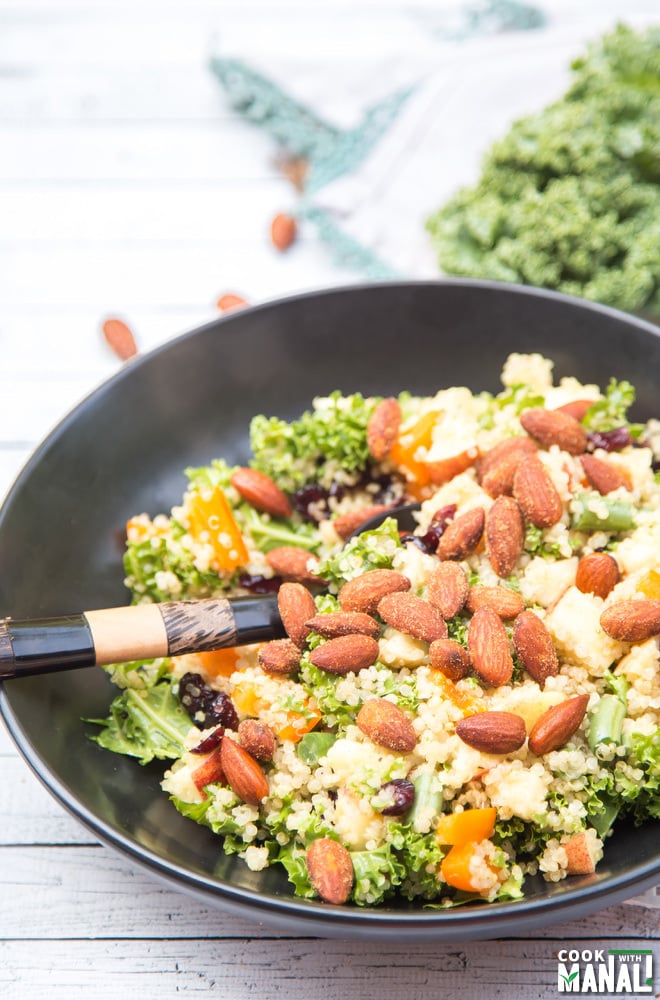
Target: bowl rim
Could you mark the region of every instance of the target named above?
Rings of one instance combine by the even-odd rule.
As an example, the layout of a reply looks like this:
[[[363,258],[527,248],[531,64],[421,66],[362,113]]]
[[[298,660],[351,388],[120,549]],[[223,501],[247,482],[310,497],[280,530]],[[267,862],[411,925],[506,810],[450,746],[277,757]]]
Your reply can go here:
[[[471,939],[500,936],[513,930],[522,918],[529,929],[560,921],[568,909],[571,920],[632,896],[656,884],[660,878],[660,853],[657,859],[634,864],[630,870],[592,884],[581,882],[555,898],[522,899],[449,909],[347,908],[292,896],[278,897],[192,872],[184,866],[169,861],[97,817],[94,812],[77,799],[36,752],[13,709],[6,684],[0,681],[0,714],[17,749],[39,781],[62,806],[105,844],[168,884],[212,904],[267,923],[281,925],[283,919],[309,933],[310,929],[324,936],[358,935],[365,938],[372,935],[380,939],[399,937],[459,939],[468,934]],[[509,293],[559,302],[583,311],[599,313],[660,338],[660,328],[650,321],[607,306],[562,293],[524,285],[474,279],[442,278],[435,279],[359,282],[278,296],[237,310],[186,331],[137,356],[91,390],[66,413],[32,452],[0,504],[0,532],[12,501],[50,446],[65,435],[92,398],[97,399],[154,357],[168,352],[183,342],[224,324],[231,324],[247,312],[262,312],[295,302],[359,292],[368,294],[382,288],[408,290],[437,286]]]

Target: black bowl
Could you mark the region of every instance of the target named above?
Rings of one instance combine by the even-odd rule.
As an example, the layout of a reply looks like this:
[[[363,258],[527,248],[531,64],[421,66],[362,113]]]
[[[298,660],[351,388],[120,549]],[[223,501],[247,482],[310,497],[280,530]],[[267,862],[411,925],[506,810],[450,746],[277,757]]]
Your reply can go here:
[[[555,294],[497,284],[451,281],[373,285],[299,296],[239,312],[182,337],[132,363],[96,391],[56,428],[21,473],[0,514],[0,614],[18,617],[56,614],[127,603],[121,564],[124,522],[131,513],[166,511],[180,499],[186,482],[181,470],[220,455],[241,463],[247,458],[249,417],[259,412],[293,418],[306,408],[313,396],[334,389],[389,395],[403,389],[430,394],[440,387],[464,383],[475,389],[498,390],[501,366],[509,351],[538,351],[555,360],[557,376],[572,374],[585,381],[606,384],[611,375],[629,379],[639,390],[634,414],[642,418],[659,413],[660,331],[644,321]],[[501,936],[576,917],[636,894],[660,879],[660,846],[655,826],[618,826],[596,875],[552,884],[530,878],[523,901],[468,906],[450,912],[403,904],[379,909],[337,907],[293,897],[282,872],[251,873],[236,857],[225,857],[215,836],[176,813],[159,787],[162,765],[144,766],[102,750],[87,738],[92,729],[80,719],[103,716],[114,691],[102,670],[87,669],[10,681],[0,686],[0,708],[22,755],[56,798],[102,840],[156,875],[212,903],[276,925],[280,931],[342,937],[431,939],[462,939]]]

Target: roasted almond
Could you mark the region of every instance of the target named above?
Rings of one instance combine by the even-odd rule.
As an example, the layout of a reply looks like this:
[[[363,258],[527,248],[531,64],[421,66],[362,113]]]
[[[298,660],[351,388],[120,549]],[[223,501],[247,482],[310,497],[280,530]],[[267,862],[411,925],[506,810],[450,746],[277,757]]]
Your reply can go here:
[[[269,476],[258,470],[247,467],[235,469],[230,478],[231,484],[246,502],[261,512],[267,513],[274,517],[289,518],[292,514],[291,504],[284,493]]]
[[[514,648],[523,666],[540,687],[544,686],[547,677],[556,675],[559,669],[558,656],[551,636],[543,621],[533,611],[524,611],[515,619],[512,638]]]
[[[513,713],[502,711],[488,711],[465,717],[456,724],[456,732],[462,741],[473,748],[485,753],[496,754],[506,754],[515,752],[523,746],[526,738],[526,730],[523,718]]]
[[[295,241],[297,234],[297,225],[296,221],[292,216],[282,213],[278,213],[272,220],[270,229],[271,239],[275,248],[282,252],[288,249]]]
[[[454,617],[464,606],[469,590],[469,584],[466,572],[458,562],[447,561],[441,563],[432,570],[427,580],[426,591],[426,598],[435,607],[445,619]]]
[[[591,487],[602,495],[606,495],[614,490],[627,485],[620,471],[606,461],[589,454],[581,455],[581,462],[587,479]]]
[[[502,441],[484,454],[479,464],[478,478],[481,486],[491,497],[496,498],[502,495],[507,495],[512,492],[514,474],[520,462],[526,455],[537,453],[537,445],[527,436],[517,436]]]
[[[271,673],[283,674],[292,673],[298,670],[300,664],[301,652],[300,648],[290,639],[277,639],[264,644],[258,651],[258,662],[264,671]]]
[[[430,663],[433,668],[439,671],[449,679],[455,682],[469,675],[471,665],[467,650],[456,641],[447,638],[437,640],[431,643],[429,650]]]
[[[555,408],[555,411],[569,415],[579,422],[583,420],[589,410],[595,401],[581,399],[572,401]]]
[[[220,759],[227,782],[236,795],[243,801],[257,807],[269,793],[269,786],[267,778],[259,764],[250,753],[232,739],[226,736],[222,740],[220,751]]]
[[[604,631],[613,639],[628,642],[639,642],[644,641],[660,633],[660,599],[634,599],[615,603],[603,611],[600,617],[600,624]]]
[[[374,505],[345,512],[333,519],[332,524],[337,534],[344,540],[348,539],[350,535],[357,531],[368,521],[374,517],[387,513],[391,508],[386,505]]]
[[[538,720],[533,727],[529,736],[528,744],[531,751],[538,756],[557,750],[564,746],[578,729],[585,715],[589,700],[589,695],[583,694],[565,701],[548,709]]]
[[[615,558],[608,553],[602,552],[595,552],[582,557],[578,564],[575,583],[578,589],[584,593],[591,593],[605,599],[616,585],[620,577],[619,568]]]
[[[513,671],[513,665],[507,633],[501,619],[491,607],[484,605],[476,610],[468,626],[468,653],[475,673],[489,686],[496,687],[506,684],[511,678]]]
[[[429,602],[409,593],[396,592],[387,595],[379,602],[377,610],[379,614],[388,625],[414,638],[430,643],[437,639],[447,638],[447,626],[440,612]]]
[[[507,587],[494,586],[494,587],[477,585],[471,588],[466,603],[467,610],[473,613],[480,607],[487,605],[493,609],[500,618],[505,619],[514,618],[524,610],[524,601],[520,594]]]
[[[485,516],[485,536],[486,550],[493,569],[499,577],[507,577],[512,573],[523,550],[525,533],[523,514],[519,505],[512,497],[502,495],[498,497]]]
[[[381,631],[381,626],[373,617],[361,612],[331,612],[329,613],[317,614],[307,621],[306,625],[312,630],[329,639],[352,634],[361,634],[378,638]]]
[[[477,507],[460,515],[450,522],[439,540],[436,551],[441,560],[462,560],[472,553],[479,543],[483,534],[485,519],[485,513],[483,508]]]
[[[278,608],[286,633],[299,649],[303,649],[310,629],[306,622],[316,614],[316,606],[312,595],[309,590],[300,583],[292,582],[285,582],[280,586],[277,597]]]
[[[549,449],[553,444],[573,455],[580,455],[587,449],[587,438],[586,431],[575,418],[564,412],[557,410],[549,410],[542,408],[532,408],[522,412],[520,422],[524,429],[543,447]]]
[[[393,396],[380,401],[375,407],[368,421],[366,434],[368,450],[373,458],[379,461],[385,458],[389,453],[392,446],[398,437],[401,420],[401,410],[398,401]]]
[[[339,842],[330,838],[320,838],[312,842],[306,853],[306,863],[308,874],[314,888],[323,901],[338,905],[345,903],[350,895],[354,880],[354,872],[350,852]]]
[[[520,507],[526,519],[537,527],[546,528],[556,524],[561,518],[563,511],[562,501],[552,480],[539,458],[535,456],[527,456],[519,465],[514,476],[513,495]]]
[[[102,325],[102,331],[106,342],[120,360],[126,361],[137,355],[138,351],[137,345],[132,331],[124,321],[116,318],[107,318]]]
[[[371,698],[362,705],[356,718],[356,724],[364,734],[376,744],[390,750],[403,753],[410,753],[416,745],[416,735],[411,721],[397,705],[383,698]]]
[[[329,673],[342,675],[351,672],[357,672],[362,669],[370,666],[377,660],[379,652],[378,642],[372,637],[361,634],[351,634],[331,639],[315,648],[308,657],[314,666]]]
[[[389,593],[409,591],[411,585],[410,581],[405,575],[393,570],[383,569],[369,570],[360,576],[349,581],[339,590],[338,599],[342,611],[357,611],[371,614],[375,612],[381,599]]]
[[[307,550],[294,546],[281,546],[272,549],[266,553],[265,559],[276,574],[286,579],[313,584],[323,583],[322,579],[314,574],[313,570],[318,564],[318,560]]]
[[[253,757],[257,760],[264,762],[272,760],[276,745],[274,734],[266,724],[254,719],[244,719],[239,724],[237,731],[241,746]]]

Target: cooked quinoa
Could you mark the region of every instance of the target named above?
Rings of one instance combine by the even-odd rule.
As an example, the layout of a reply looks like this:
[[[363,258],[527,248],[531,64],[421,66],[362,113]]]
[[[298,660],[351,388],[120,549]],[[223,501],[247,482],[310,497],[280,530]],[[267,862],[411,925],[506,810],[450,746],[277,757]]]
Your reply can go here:
[[[308,589],[319,616],[346,614],[341,589],[373,570],[384,570],[427,610],[435,607],[434,574],[441,562],[435,548],[446,531],[468,512],[482,511],[486,529],[463,554],[453,556],[470,588],[497,588],[520,595],[520,607],[536,616],[554,651],[555,667],[542,677],[515,638],[518,618],[502,620],[512,668],[503,683],[493,683],[488,660],[477,658],[473,616],[464,603],[446,621],[446,636],[465,650],[468,666],[458,680],[442,667],[434,643],[383,618],[385,604],[368,611],[376,626],[372,663],[357,670],[340,662],[327,669],[314,664],[330,638],[310,629],[291,667],[281,673],[266,669],[262,646],[107,667],[121,691],[97,740],[109,750],[170,761],[161,785],[178,811],[218,833],[218,850],[238,854],[252,871],[282,864],[297,894],[373,907],[396,894],[437,905],[521,897],[526,876],[539,873],[550,882],[591,873],[607,849],[606,840],[619,817],[650,823],[660,818],[660,685],[658,625],[633,643],[603,629],[602,612],[635,601],[660,603],[660,485],[656,471],[660,423],[632,424],[626,415],[635,393],[625,381],[598,388],[567,377],[553,384],[551,359],[513,353],[503,365],[503,390],[496,396],[456,386],[421,399],[405,393],[386,411],[377,399],[331,394],[291,425],[271,416],[253,420],[251,468],[268,477],[289,502],[288,517],[277,516],[247,498],[234,469],[221,460],[188,472],[189,488],[170,514],[135,515],[127,526],[126,581],[135,602],[279,592],[284,578]],[[484,474],[490,453],[504,441],[534,439],[536,468],[558,497],[561,512],[549,526],[539,526],[515,483],[489,492]],[[511,572],[500,576],[487,531],[497,498],[512,495],[524,526]],[[507,752],[492,752],[461,735],[463,719],[489,720],[495,711],[524,724],[524,739]],[[347,541],[341,520],[374,505],[391,509],[418,500],[417,528],[403,537],[392,519]],[[339,897],[329,894],[307,851],[317,839],[337,841],[353,875]],[[535,414],[562,409],[582,430],[584,447],[565,449],[562,434],[543,441],[525,429]],[[390,702],[403,729],[411,725],[415,746],[403,751],[368,724],[361,707],[375,699],[372,708]],[[260,773],[269,792],[254,801],[228,765],[230,749]],[[597,553],[614,559],[616,579],[603,595],[588,580],[585,560]],[[259,758],[241,722],[252,719],[267,727],[274,750]],[[305,576],[283,573],[281,551],[301,548]],[[373,429],[384,413],[399,413],[399,423],[382,446]],[[583,706],[577,723],[562,724],[570,704]]]

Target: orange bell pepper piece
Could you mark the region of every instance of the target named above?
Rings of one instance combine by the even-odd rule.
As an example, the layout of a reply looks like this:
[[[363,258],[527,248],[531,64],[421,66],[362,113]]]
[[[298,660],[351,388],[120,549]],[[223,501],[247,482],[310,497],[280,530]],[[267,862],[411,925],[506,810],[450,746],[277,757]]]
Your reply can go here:
[[[441,863],[441,873],[447,884],[462,891],[471,892],[478,891],[472,880],[473,876],[470,870],[470,866],[475,854],[477,843],[469,841],[463,844],[453,846]]]
[[[236,671],[240,653],[236,647],[229,647],[223,649],[197,653],[196,655],[207,674],[211,677],[222,676],[227,677]]]
[[[485,711],[485,705],[477,696],[465,691],[458,690],[456,684],[439,671],[431,668],[430,676],[433,681],[441,690],[443,696],[449,700],[458,708],[466,714],[475,714]]]
[[[654,570],[651,570],[642,577],[638,584],[637,590],[642,593],[649,599],[660,599],[660,573]]]
[[[189,507],[189,532],[196,540],[207,542],[213,547],[215,568],[222,571],[232,571],[248,562],[248,555],[246,546],[223,490],[218,485],[209,496],[197,493],[192,497]]]
[[[489,838],[494,833],[496,818],[496,810],[493,806],[485,808],[475,808],[456,813],[441,816],[437,822],[436,831],[438,842],[442,845],[460,845],[470,842],[477,842]]]
[[[238,711],[247,716],[252,717],[257,717],[262,710],[268,707],[268,703],[258,696],[255,685],[247,681],[243,681],[236,685],[231,694],[232,699]]]
[[[429,468],[428,463],[421,462],[414,457],[419,448],[429,448],[432,442],[433,429],[440,415],[440,411],[429,411],[421,416],[411,428],[403,432],[395,442],[390,451],[389,457],[393,463],[403,470],[407,478],[421,488],[430,482]]]
[[[316,709],[312,709],[304,714],[293,712],[288,713],[288,722],[280,729],[276,733],[278,738],[296,743],[307,733],[313,730],[322,718],[322,714]]]

